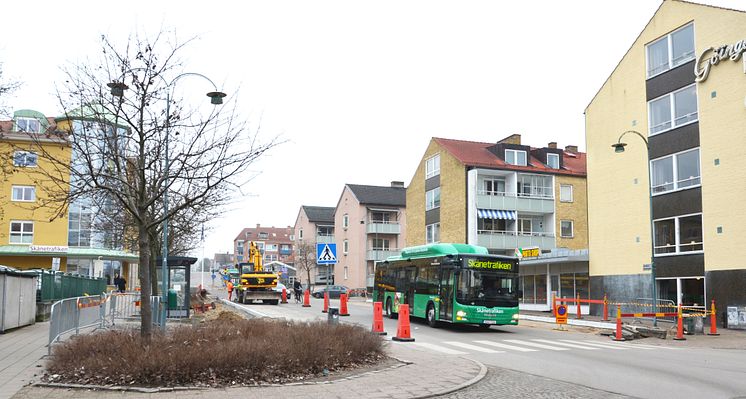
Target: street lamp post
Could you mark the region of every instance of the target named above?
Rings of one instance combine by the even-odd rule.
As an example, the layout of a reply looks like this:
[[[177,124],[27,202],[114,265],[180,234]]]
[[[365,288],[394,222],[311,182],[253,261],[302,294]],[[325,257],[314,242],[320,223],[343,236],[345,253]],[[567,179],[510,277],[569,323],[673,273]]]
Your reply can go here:
[[[163,253],[161,265],[162,279],[161,314],[160,324],[163,331],[166,328],[168,292],[169,281],[168,272],[168,237],[169,205],[168,201],[169,173],[170,162],[169,157],[170,115],[170,106],[175,83],[182,78],[188,76],[195,76],[200,77],[208,81],[213,86],[214,90],[205,95],[210,98],[212,105],[219,105],[223,103],[223,98],[227,96],[225,93],[218,91],[217,87],[213,81],[204,75],[197,73],[187,72],[177,76],[168,83],[162,76],[158,75],[166,85],[167,89],[166,117],[165,132],[165,146],[163,199],[164,216],[163,225],[163,246],[162,251]],[[116,81],[106,85],[111,89],[111,94],[118,97],[122,97],[124,92],[128,87],[125,83]]]
[[[649,143],[646,137],[639,132],[634,130],[629,130],[622,133],[619,138],[617,143],[611,145],[614,149],[616,153],[621,153],[625,151],[624,147],[628,144],[622,142],[622,139],[626,134],[631,133],[635,134],[642,139],[646,146],[646,163],[649,181],[648,188],[648,193],[650,220],[651,242],[651,247],[650,262],[652,286],[652,293],[653,321],[653,325],[657,327],[657,318],[655,315],[657,312],[657,300],[656,277],[656,272],[654,256],[655,244],[655,234],[653,218],[652,194],[652,176],[650,172],[650,150]]]

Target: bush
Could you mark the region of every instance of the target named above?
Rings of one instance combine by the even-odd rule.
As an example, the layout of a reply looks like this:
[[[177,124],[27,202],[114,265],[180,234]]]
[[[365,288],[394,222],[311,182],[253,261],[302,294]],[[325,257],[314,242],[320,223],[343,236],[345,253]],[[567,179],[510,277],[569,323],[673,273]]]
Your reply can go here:
[[[149,345],[144,345],[138,330],[115,330],[89,335],[81,335],[55,347],[52,358],[47,365],[46,381],[85,384],[154,386],[251,385],[268,382],[275,383],[302,380],[319,374],[325,369],[332,371],[373,364],[384,358],[382,339],[361,327],[346,324],[330,325],[321,322],[307,323],[271,320],[237,320],[229,318],[219,318],[199,326],[177,327],[166,334],[154,333]]]

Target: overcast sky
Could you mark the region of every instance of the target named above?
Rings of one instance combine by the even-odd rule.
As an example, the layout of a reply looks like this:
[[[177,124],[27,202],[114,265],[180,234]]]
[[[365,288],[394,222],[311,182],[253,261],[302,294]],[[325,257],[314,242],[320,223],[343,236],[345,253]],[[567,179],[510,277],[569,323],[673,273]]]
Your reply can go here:
[[[102,33],[115,42],[124,42],[133,31],[155,34],[161,30],[175,31],[178,38],[200,37],[182,54],[187,60],[185,71],[204,73],[241,104],[245,116],[255,121],[262,117],[260,135],[288,140],[251,168],[256,175],[247,192],[224,217],[210,224],[204,249],[206,256],[232,250],[232,241],[243,227],[293,225],[301,205],[335,206],[345,183],[388,186],[393,179],[408,185],[431,137],[491,142],[519,132],[524,144],[541,147],[554,140],[561,146],[576,145],[585,150],[583,110],[660,5],[659,0],[497,1],[277,1],[214,2],[133,0],[116,4],[97,1],[4,1],[0,29],[0,57],[4,78],[22,81],[22,89],[2,101],[12,109],[34,109],[52,117],[61,114],[54,95],[55,82],[62,80],[60,66],[89,57],[97,58]],[[709,4],[746,10],[743,0],[707,0]]]

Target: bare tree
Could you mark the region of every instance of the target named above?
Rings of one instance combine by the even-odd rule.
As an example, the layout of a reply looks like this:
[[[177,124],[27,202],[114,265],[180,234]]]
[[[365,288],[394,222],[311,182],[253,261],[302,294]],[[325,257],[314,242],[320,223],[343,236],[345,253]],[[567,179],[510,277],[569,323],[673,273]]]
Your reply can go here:
[[[316,266],[316,249],[314,244],[304,241],[300,241],[296,247],[297,253],[295,260],[295,265],[298,272],[305,272],[307,279],[308,288],[310,289],[311,283],[311,272]]]
[[[189,41],[181,44],[174,40],[167,40],[162,32],[153,38],[131,37],[121,48],[102,36],[102,54],[99,62],[74,64],[65,70],[68,79],[57,95],[69,122],[64,132],[72,148],[73,159],[70,166],[69,185],[61,178],[56,193],[61,207],[76,201],[97,198],[101,204],[111,200],[112,207],[123,212],[122,218],[131,224],[130,232],[137,243],[142,294],[142,315],[141,336],[149,341],[152,327],[150,297],[153,292],[153,267],[160,226],[164,220],[182,224],[195,220],[195,215],[210,216],[226,205],[247,181],[245,177],[248,167],[268,150],[279,144],[276,138],[260,143],[257,133],[251,131],[237,113],[237,107],[189,107],[190,102],[174,96],[174,83],[182,77],[196,74],[182,72],[184,65],[178,58],[179,53]],[[168,197],[168,212],[163,205],[164,197]],[[109,95],[109,87],[121,92]]]
[[[2,67],[2,63],[0,63],[0,117],[4,118],[9,116],[10,114],[9,110],[3,101],[6,96],[14,91],[20,87],[20,83],[16,81],[4,81],[2,78],[3,74]]]

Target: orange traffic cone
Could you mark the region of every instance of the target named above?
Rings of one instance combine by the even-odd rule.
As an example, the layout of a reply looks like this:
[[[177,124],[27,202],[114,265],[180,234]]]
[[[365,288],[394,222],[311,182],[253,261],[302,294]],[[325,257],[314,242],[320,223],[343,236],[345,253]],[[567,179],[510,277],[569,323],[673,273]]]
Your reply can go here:
[[[677,335],[672,339],[677,340],[686,340],[686,339],[683,335],[683,322],[682,320],[683,318],[681,305],[679,305],[678,308]]]
[[[624,341],[625,339],[623,338],[622,331],[622,326],[621,309],[621,305],[617,305],[617,309],[616,330],[616,334],[614,338],[611,338],[615,341]]]
[[[710,335],[714,336],[721,335],[717,332],[717,328],[716,313],[715,300],[713,298],[712,302],[711,309],[710,332],[707,334]]]
[[[305,307],[310,307],[310,294],[309,290],[306,290],[304,293],[304,301],[302,306]]]
[[[329,303],[329,299],[328,292],[324,292],[324,300],[322,312],[324,313],[328,313]]]
[[[398,316],[399,314],[398,322],[397,335],[394,337],[392,337],[393,340],[403,342],[410,342],[416,340],[411,337],[411,331],[409,319],[409,309],[408,304],[400,304],[399,309]]]
[[[388,334],[384,330],[383,319],[382,302],[373,302],[374,309],[372,331],[374,334],[384,335]]]
[[[282,291],[281,303],[285,304],[288,303],[287,299],[287,295],[286,288],[283,288]]]
[[[344,294],[340,294],[340,309],[339,316],[348,316],[350,315],[348,311],[348,301],[347,294],[342,293]]]

